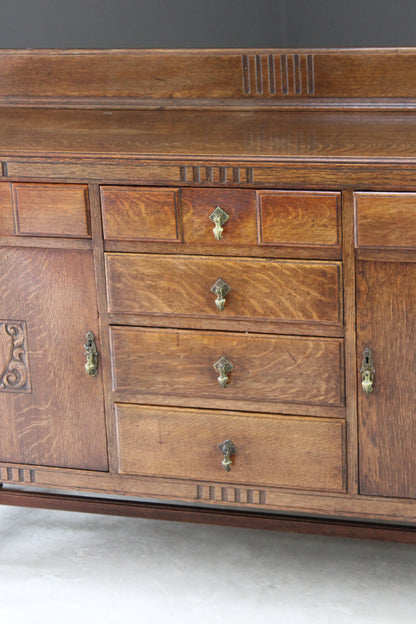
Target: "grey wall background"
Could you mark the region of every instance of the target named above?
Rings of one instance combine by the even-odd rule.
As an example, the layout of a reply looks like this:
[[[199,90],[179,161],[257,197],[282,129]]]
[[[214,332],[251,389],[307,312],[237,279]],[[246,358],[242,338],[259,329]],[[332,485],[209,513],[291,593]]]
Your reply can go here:
[[[137,0],[0,0],[0,48],[44,47],[49,48],[127,47],[176,48],[209,47],[340,47],[369,46],[416,46],[416,0]]]

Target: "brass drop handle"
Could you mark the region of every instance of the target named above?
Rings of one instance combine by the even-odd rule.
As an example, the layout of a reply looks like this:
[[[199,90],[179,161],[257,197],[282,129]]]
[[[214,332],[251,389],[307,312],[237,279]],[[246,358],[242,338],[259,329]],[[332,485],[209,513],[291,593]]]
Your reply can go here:
[[[88,331],[85,336],[84,350],[86,358],[85,369],[88,375],[93,376],[97,376],[98,358],[98,354],[95,341],[95,337],[92,331]]]
[[[233,364],[227,360],[223,355],[213,366],[218,373],[219,374],[218,381],[221,387],[224,388],[226,387],[229,380],[228,374],[233,370]]]
[[[224,469],[228,472],[231,470],[232,463],[231,456],[236,454],[237,450],[230,438],[219,444],[218,447],[221,452],[224,456],[224,458],[221,463]]]
[[[374,379],[375,371],[372,359],[372,353],[370,349],[366,347],[363,352],[363,358],[362,367],[360,370],[362,377],[362,382],[361,380],[363,390],[367,395],[373,391],[374,387]]]
[[[223,227],[222,227],[229,218],[229,216],[222,208],[218,206],[209,216],[210,220],[214,222],[215,226],[213,229],[214,236],[216,240],[222,240]]]
[[[224,281],[220,277],[211,288],[211,290],[216,296],[215,302],[217,307],[219,311],[223,311],[226,300],[225,298],[231,289],[229,285]]]

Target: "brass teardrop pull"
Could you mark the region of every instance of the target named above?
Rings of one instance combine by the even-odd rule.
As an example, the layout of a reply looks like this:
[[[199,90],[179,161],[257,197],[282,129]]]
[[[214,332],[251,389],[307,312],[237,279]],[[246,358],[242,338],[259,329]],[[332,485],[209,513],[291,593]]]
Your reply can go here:
[[[217,307],[219,311],[223,311],[225,304],[226,300],[225,298],[231,289],[229,285],[223,280],[220,277],[211,288],[211,290],[216,296],[215,302]]]
[[[360,370],[362,377],[362,382],[361,380],[363,390],[367,395],[373,391],[374,387],[374,379],[375,371],[372,359],[372,353],[370,349],[366,347],[363,352],[363,358],[362,367]]]
[[[231,456],[236,454],[237,450],[230,438],[219,444],[218,447],[224,456],[224,458],[221,463],[224,469],[228,472],[231,470],[232,462]]]
[[[213,365],[215,369],[219,374],[218,381],[222,388],[226,388],[227,384],[229,380],[228,374],[233,370],[233,364],[227,360],[223,355],[217,362]]]
[[[222,240],[223,227],[224,223],[229,219],[229,216],[221,207],[217,206],[213,212],[208,217],[215,223],[215,227],[213,229],[214,236],[216,240]]]

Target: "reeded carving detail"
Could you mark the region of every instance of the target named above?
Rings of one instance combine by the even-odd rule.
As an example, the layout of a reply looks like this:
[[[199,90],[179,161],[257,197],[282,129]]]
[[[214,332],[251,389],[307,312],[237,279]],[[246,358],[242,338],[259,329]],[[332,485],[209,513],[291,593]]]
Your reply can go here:
[[[266,490],[249,489],[237,487],[225,487],[218,485],[206,485],[199,484],[196,488],[196,500],[206,500],[220,502],[245,503],[259,505],[266,505]]]
[[[36,482],[36,475],[35,470],[27,468],[20,468],[13,466],[12,467],[6,466],[0,466],[0,482],[21,483],[30,484]]]
[[[253,183],[254,174],[252,167],[218,166],[188,166],[184,165],[179,167],[180,179],[181,182],[197,183],[211,183],[233,185]]]
[[[18,321],[0,320],[0,391],[7,392],[22,392],[31,393],[28,359],[26,322],[22,321]]]
[[[314,58],[312,54],[242,54],[243,95],[287,96],[314,95],[315,91]]]

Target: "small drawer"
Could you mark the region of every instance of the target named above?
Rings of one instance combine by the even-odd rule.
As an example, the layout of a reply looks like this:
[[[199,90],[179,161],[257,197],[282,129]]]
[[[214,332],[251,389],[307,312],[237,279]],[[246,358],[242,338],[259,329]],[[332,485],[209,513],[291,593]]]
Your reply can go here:
[[[109,240],[132,241],[170,242],[176,242],[180,241],[178,215],[178,190],[173,188],[141,187],[103,186],[101,190],[101,199],[103,214],[103,226],[105,239]]]
[[[354,199],[355,207],[355,240],[357,248],[416,248],[416,193],[365,193],[355,193]]]
[[[331,192],[295,191],[258,191],[257,196],[259,219],[259,245],[285,246],[328,247],[333,248],[340,247],[341,228],[340,211],[340,194]]]
[[[342,363],[343,359],[343,339],[333,339],[211,331],[203,331],[126,327],[111,327],[111,336],[113,387],[116,392],[116,400],[123,402],[151,402],[165,400],[170,404],[238,409],[255,409],[256,404],[268,405],[267,411],[279,412],[278,404],[306,404],[314,406],[343,406],[344,399]],[[180,404],[181,397],[186,401]]]
[[[15,211],[16,231],[17,235],[32,236],[69,237],[86,238],[90,236],[89,216],[87,187],[82,185],[38,184],[13,184]]]
[[[159,315],[222,319],[236,319],[276,322],[280,321],[342,324],[341,264],[336,262],[291,261],[278,260],[236,259],[220,257],[112,253],[106,255],[106,269],[109,312],[115,314]]]
[[[183,219],[183,234],[185,243],[190,244],[208,245],[218,251],[230,246],[257,246],[256,196],[255,191],[239,189],[184,189],[181,193],[181,200]],[[224,214],[219,225],[223,232],[217,229],[217,238],[214,233],[215,223],[212,216],[214,211],[220,209]]]
[[[246,414],[239,412],[220,413],[216,411],[129,405],[116,405],[119,463],[120,473],[201,480],[211,482],[329,491],[343,491],[345,486],[345,434],[343,421],[332,419]],[[230,439],[236,451],[230,454],[230,470],[226,471],[222,463],[227,454],[220,451],[218,444]]]

